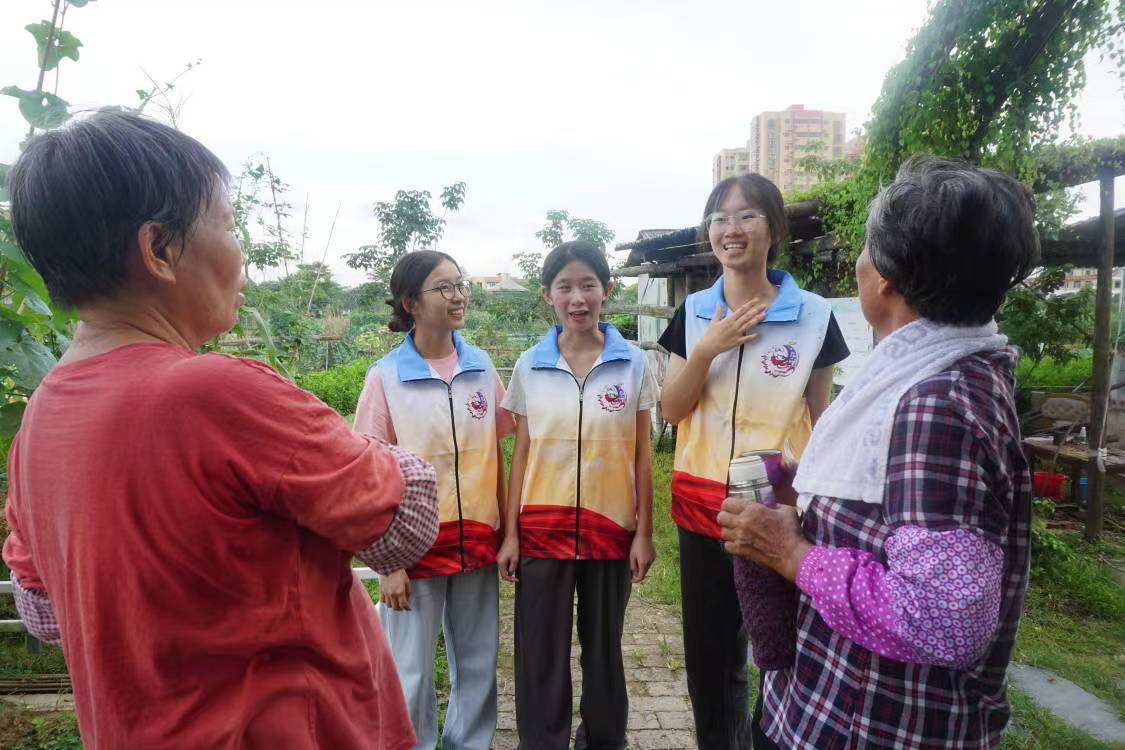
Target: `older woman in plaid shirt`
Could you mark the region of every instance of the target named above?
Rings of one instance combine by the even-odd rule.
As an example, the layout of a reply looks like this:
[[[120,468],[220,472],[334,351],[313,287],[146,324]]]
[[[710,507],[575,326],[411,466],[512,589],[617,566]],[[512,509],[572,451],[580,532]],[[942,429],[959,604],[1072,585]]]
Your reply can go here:
[[[855,267],[863,312],[881,339],[870,361],[822,416],[794,480],[803,514],[728,500],[719,518],[730,551],[771,566],[795,582],[801,592],[796,657],[792,666],[766,675],[762,729],[777,746],[789,748],[989,748],[997,746],[1009,716],[1005,674],[1012,652],[1027,585],[1031,482],[1021,449],[1012,375],[1018,356],[992,322],[1007,290],[1030,272],[1039,257],[1031,196],[1016,180],[994,171],[925,156],[910,159],[870,207],[866,246]]]

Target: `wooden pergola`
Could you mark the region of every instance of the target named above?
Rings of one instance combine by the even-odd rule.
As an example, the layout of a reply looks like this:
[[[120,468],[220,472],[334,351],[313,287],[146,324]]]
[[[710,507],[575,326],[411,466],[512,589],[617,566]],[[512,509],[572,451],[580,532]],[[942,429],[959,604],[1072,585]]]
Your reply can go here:
[[[1057,238],[1042,239],[1042,266],[1072,265],[1097,267],[1093,378],[1087,473],[1089,477],[1086,525],[1087,538],[1096,539],[1102,534],[1104,518],[1105,456],[1105,430],[1113,351],[1110,332],[1114,266],[1125,265],[1125,209],[1114,211],[1114,178],[1125,174],[1125,139],[1112,139],[1081,148],[1048,146],[1039,149],[1039,176],[1032,186],[1038,192],[1057,187],[1072,187],[1096,181],[1100,184],[1099,216],[1066,227]],[[697,227],[689,227],[617,245],[616,250],[629,252],[626,265],[615,273],[623,277],[669,278],[670,305],[615,305],[608,311],[670,319],[677,305],[689,294],[710,284],[719,272],[717,259],[697,238]],[[816,201],[803,201],[785,206],[790,225],[790,252],[812,262],[834,262],[844,249],[823,226]]]

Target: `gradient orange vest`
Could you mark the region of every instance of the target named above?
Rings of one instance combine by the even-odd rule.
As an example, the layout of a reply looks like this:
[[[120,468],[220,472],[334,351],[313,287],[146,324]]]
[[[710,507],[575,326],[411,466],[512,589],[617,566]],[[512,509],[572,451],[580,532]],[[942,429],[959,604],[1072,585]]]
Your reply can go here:
[[[716,519],[726,495],[728,466],[733,457],[752,451],[785,448],[795,459],[800,457],[811,433],[811,422],[804,394],[829,324],[831,308],[825,299],[800,289],[789,274],[771,270],[767,275],[780,291],[757,330],[758,339],[715,357],[694,412],[677,425],[677,441],[672,482],[672,517],[680,528],[715,538],[721,537]],[[721,276],[711,288],[694,293],[685,300],[685,342],[688,355],[702,336],[719,302],[727,312]]]
[[[604,350],[582,383],[576,380],[558,350],[559,325],[552,329],[537,345],[520,356],[515,373],[524,389],[530,444],[520,512],[520,550],[522,556],[564,559],[627,559],[636,525],[637,505],[635,486],[636,414],[646,366],[644,353],[626,341],[612,324],[599,323],[605,337]]]
[[[495,390],[496,374],[487,353],[466,343],[455,330],[453,338],[459,362],[448,385],[419,354],[413,343],[413,334],[375,365],[378,369],[399,445],[432,463],[437,473],[440,527],[438,538],[426,555],[408,571],[409,578],[422,578],[468,571],[493,564],[499,544],[498,532],[500,519],[497,495],[497,472],[498,468]]]

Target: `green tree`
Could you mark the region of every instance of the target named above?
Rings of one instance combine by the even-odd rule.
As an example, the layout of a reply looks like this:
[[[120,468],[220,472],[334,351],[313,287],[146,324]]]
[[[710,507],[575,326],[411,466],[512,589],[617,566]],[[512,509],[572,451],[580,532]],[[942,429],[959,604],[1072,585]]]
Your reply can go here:
[[[1056,294],[1062,289],[1068,267],[1043,268],[1037,276],[1013,289],[1007,296],[999,317],[1000,328],[1032,364],[1025,377],[1031,374],[1047,356],[1062,366],[1093,344],[1094,315],[1093,289],[1088,288],[1066,295]]]
[[[882,92],[873,109],[874,116],[869,126],[868,161],[879,179],[889,179],[906,156],[921,150],[993,165],[1027,178],[1033,170],[1032,146],[1054,141],[1064,120],[1077,121],[1076,98],[1086,83],[1083,61],[1087,53],[1100,47],[1115,54],[1122,42],[1122,7],[1114,8],[1109,0],[944,0],[935,5],[928,22],[910,42],[906,58],[889,72]]]
[[[1085,84],[1084,58],[1091,50],[1100,49],[1122,65],[1125,5],[1107,0],[941,0],[934,5],[926,23],[909,42],[905,59],[889,71],[866,128],[867,144],[863,160],[851,178],[821,184],[790,199],[817,199],[823,224],[847,250],[835,267],[812,263],[794,269],[807,285],[843,292],[855,290],[851,268],[862,244],[867,207],[880,186],[891,180],[904,159],[918,151],[959,158],[1008,171],[1048,195],[1041,198],[1040,227],[1047,233],[1060,226],[1073,209],[1073,200],[1037,179],[1038,155],[1058,138],[1062,124],[1076,119],[1076,97]]]
[[[434,213],[431,206],[432,194],[427,190],[398,190],[393,201],[375,203],[373,211],[380,228],[377,243],[362,246],[355,252],[344,256],[349,267],[366,270],[372,279],[386,286],[395,262],[407,252],[433,247],[443,235],[446,223],[446,217]],[[464,182],[457,182],[442,189],[438,200],[447,213],[459,210],[465,201],[466,187]]]
[[[535,292],[540,288],[543,254],[538,252],[524,252],[515,254],[513,258],[519,271],[524,284],[530,291]]]
[[[534,234],[548,251],[569,240],[588,240],[604,250],[616,234],[603,222],[575,217],[563,210],[551,210],[546,213],[546,225]]]
[[[500,319],[509,322],[539,325],[554,322],[553,314],[542,302],[538,291],[542,284],[541,276],[543,252],[526,251],[512,255],[524,284],[530,291],[526,294],[508,294],[495,301],[493,310]],[[604,222],[576,217],[563,210],[551,210],[546,213],[546,224],[534,234],[548,252],[567,241],[580,239],[592,242],[604,251],[616,234]]]
[[[578,240],[586,240],[596,245],[604,251],[615,236],[615,232],[604,222],[572,216],[566,210],[549,210],[546,214],[546,224],[534,234],[548,252],[567,241]],[[541,270],[543,254],[539,252],[527,251],[513,255],[513,259],[528,287],[533,290],[541,285]]]
[[[262,223],[270,246],[272,246],[273,256],[280,261],[284,268],[285,276],[289,275],[288,261],[297,257],[292,242],[292,236],[285,226],[286,220],[290,219],[292,206],[285,197],[289,190],[289,185],[279,178],[273,170],[268,156],[264,161],[266,184],[270,196],[265,202],[263,208],[268,212]]]
[[[232,197],[236,229],[244,252],[244,270],[249,280],[251,267],[263,273],[268,269],[282,267],[286,276],[290,275],[288,262],[298,258],[298,252],[294,245],[294,234],[288,227],[293,206],[286,198],[291,187],[274,172],[268,156],[256,155],[245,162],[235,181]],[[302,244],[306,231],[303,227],[301,234]]]
[[[815,141],[799,147],[803,154],[796,163],[799,170],[816,175],[819,182],[828,182],[837,181],[854,174],[859,167],[860,161],[854,158],[834,159],[828,158],[823,155],[826,150],[826,144],[820,141]]]
[[[331,269],[325,264],[317,262],[299,265],[291,276],[285,279],[285,287],[290,290],[296,301],[304,306],[302,308],[317,318],[336,310],[340,310],[343,300],[343,287],[333,279]]]

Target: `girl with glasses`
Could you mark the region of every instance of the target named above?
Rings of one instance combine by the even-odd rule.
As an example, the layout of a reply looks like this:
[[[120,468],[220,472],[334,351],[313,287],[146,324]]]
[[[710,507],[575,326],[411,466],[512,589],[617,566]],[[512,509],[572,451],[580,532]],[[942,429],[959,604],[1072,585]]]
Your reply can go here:
[[[390,283],[392,313],[389,329],[407,334],[404,341],[369,370],[357,408],[354,427],[424,456],[437,470],[440,530],[436,542],[415,566],[380,576],[380,613],[400,677],[417,738],[416,748],[434,749],[438,741],[434,664],[439,628],[444,629],[451,689],[440,746],[457,750],[488,750],[496,725],[496,670],[498,643],[498,582],[495,561],[504,502],[503,464],[498,441],[515,428],[510,414],[499,408],[505,390],[487,354],[464,341],[458,330],[463,328],[470,289],[456,261],[445,253],[423,249],[403,256],[394,267]]]
[[[789,232],[782,197],[776,186],[758,173],[725,179],[715,186],[706,203],[700,234],[722,265],[722,273],[712,287],[688,295],[659,341],[671,354],[662,395],[662,415],[678,427],[672,487],[672,516],[679,529],[685,662],[699,748],[750,748],[752,727],[748,714],[747,636],[743,627],[743,613],[752,622],[755,612],[740,613],[731,558],[724,549],[717,518],[725,498],[730,460],[751,451],[781,450],[798,459],[820,414],[829,405],[834,365],[850,354],[825,299],[799,288],[790,274],[769,268]],[[754,737],[754,747],[770,747],[767,739]]]
[[[570,648],[575,595],[582,670],[581,721],[574,739],[574,748],[625,748],[628,702],[621,650],[625,610],[633,583],[643,581],[654,559],[649,411],[656,403],[656,386],[643,353],[612,326],[599,320],[602,305],[612,289],[609,266],[602,250],[590,242],[576,241],[557,246],[543,262],[541,294],[560,320],[534,347],[520,355],[503,405],[517,416],[517,434],[510,475],[507,533],[497,561],[505,580],[517,580],[514,624],[516,719],[521,748],[564,750],[570,746],[572,715]]]

